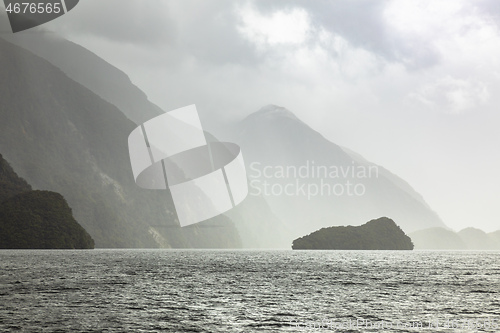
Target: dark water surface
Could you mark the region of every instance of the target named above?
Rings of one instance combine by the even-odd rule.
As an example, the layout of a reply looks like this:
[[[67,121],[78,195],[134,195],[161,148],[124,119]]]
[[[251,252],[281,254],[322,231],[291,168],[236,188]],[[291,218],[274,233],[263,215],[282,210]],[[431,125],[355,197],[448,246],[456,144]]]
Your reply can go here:
[[[56,251],[0,251],[0,332],[161,332],[278,332],[283,331],[392,332],[500,332],[500,252],[338,251],[288,251],[130,250]]]

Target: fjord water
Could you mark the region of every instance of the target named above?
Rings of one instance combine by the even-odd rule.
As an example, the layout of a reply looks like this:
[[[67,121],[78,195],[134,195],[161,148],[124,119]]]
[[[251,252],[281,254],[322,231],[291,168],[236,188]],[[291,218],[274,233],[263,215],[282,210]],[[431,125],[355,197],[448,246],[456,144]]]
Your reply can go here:
[[[495,332],[500,330],[500,252],[350,251],[258,251],[194,250],[111,250],[51,251],[14,250],[0,252],[0,331],[41,332],[267,332],[293,331],[382,332]]]

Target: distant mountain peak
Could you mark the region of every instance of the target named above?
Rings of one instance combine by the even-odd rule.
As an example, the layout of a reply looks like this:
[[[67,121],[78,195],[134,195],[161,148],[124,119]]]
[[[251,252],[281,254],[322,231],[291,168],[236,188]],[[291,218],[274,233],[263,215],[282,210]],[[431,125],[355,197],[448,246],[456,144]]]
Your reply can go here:
[[[288,225],[291,237],[296,237],[339,221],[349,224],[355,224],[372,216],[393,216],[404,230],[409,232],[428,227],[445,226],[439,217],[426,203],[422,197],[406,182],[382,167],[377,166],[358,155],[342,148],[324,136],[285,108],[275,105],[267,105],[235,125],[234,132],[234,142],[238,142],[244,152],[245,160],[254,189],[261,185],[260,190],[267,185],[281,189],[294,187],[298,191],[300,184],[319,188],[326,183],[339,186],[354,182],[361,188],[366,189],[366,194],[350,196],[346,193],[338,195],[329,195],[325,192],[306,199],[298,192],[289,195],[283,192],[275,194],[266,190],[258,193],[264,193],[265,198],[274,214]],[[283,177],[275,173],[264,175],[263,170],[310,170],[313,164],[329,170],[339,170],[343,168],[354,168],[358,170],[377,170],[371,175],[366,177],[361,174],[341,176],[331,175],[302,177],[298,174]]]
[[[263,107],[259,110],[257,112],[253,113],[246,118],[249,119],[256,119],[263,120],[263,118],[269,120],[288,118],[295,120],[298,120],[294,113],[283,107],[272,104],[270,104]]]

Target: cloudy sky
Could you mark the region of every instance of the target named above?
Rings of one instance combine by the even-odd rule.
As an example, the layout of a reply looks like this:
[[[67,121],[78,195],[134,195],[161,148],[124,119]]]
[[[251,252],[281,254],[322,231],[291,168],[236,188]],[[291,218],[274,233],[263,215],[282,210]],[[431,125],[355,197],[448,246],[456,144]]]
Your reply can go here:
[[[151,100],[167,111],[195,102],[206,126],[212,127],[241,118],[267,104],[283,105],[331,141],[354,150],[373,162],[383,165],[409,182],[453,230],[474,226],[489,231],[500,229],[500,130],[500,93],[500,2],[496,0],[407,1],[403,0],[312,1],[102,0],[83,0],[72,12],[45,26],[89,49],[128,73],[134,83],[146,92]]]

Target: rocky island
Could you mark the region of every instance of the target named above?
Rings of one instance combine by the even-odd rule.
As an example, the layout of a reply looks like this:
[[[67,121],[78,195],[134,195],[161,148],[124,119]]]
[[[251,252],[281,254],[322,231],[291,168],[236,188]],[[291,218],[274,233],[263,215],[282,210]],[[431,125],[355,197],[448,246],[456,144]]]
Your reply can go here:
[[[293,242],[292,249],[297,250],[413,250],[414,246],[412,241],[394,221],[387,217],[383,217],[378,219],[372,220],[360,226],[343,226],[323,228],[308,235],[294,240]]]

